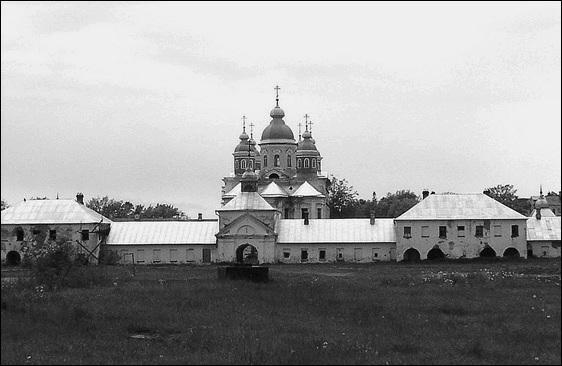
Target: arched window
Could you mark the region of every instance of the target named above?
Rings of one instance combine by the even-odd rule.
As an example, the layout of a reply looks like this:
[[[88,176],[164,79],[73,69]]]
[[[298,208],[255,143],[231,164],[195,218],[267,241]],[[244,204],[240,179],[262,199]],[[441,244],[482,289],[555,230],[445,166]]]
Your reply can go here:
[[[291,156],[289,153],[287,156],[287,167],[291,167],[292,165],[292,161]]]
[[[297,159],[297,168],[301,168],[301,159]]]
[[[304,168],[309,168],[309,160],[310,159],[306,158],[304,160]]]
[[[249,161],[249,165],[250,169],[253,169],[253,160],[250,159]]]
[[[246,169],[246,160],[244,159],[242,160],[241,161],[241,167],[242,169]]]
[[[235,169],[239,169],[240,165],[240,163],[238,159],[235,159]]]
[[[280,165],[280,158],[278,154],[277,154],[275,155],[274,156],[274,167],[279,167]]]
[[[312,159],[312,168],[316,168],[316,159]]]
[[[264,167],[267,167],[267,155],[264,155],[263,162]]]

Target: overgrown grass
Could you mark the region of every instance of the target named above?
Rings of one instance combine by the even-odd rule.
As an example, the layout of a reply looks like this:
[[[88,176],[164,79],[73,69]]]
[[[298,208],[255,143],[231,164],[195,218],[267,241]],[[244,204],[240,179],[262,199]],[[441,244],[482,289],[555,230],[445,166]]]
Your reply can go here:
[[[335,265],[274,265],[270,267],[271,283],[262,284],[240,281],[217,281],[215,266],[194,267],[190,266],[136,267],[136,276],[132,279],[129,268],[99,266],[95,270],[111,281],[102,281],[89,288],[78,288],[49,292],[9,287],[2,289],[1,332],[1,364],[27,363],[164,364],[194,363],[265,364],[406,364],[416,363],[439,364],[523,363],[560,364],[560,260],[529,260],[523,261],[486,263],[390,264],[356,265],[347,263]]]

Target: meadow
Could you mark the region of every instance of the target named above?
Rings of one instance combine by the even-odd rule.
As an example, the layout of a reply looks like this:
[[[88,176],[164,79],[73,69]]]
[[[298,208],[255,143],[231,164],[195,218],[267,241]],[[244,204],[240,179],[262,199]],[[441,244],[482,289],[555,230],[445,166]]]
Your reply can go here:
[[[560,259],[530,259],[515,261],[476,261],[405,264],[401,263],[296,265],[270,265],[270,283],[254,283],[245,281],[217,280],[217,266],[136,266],[135,270],[126,266],[101,266],[87,268],[106,281],[97,281],[90,287],[46,291],[41,288],[25,288],[16,283],[3,281],[1,317],[1,364],[10,364],[376,364],[561,364],[561,318]]]

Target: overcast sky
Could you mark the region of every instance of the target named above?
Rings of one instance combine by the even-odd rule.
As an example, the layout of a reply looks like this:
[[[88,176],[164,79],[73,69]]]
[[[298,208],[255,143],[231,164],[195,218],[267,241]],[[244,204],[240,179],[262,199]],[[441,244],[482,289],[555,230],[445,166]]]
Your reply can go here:
[[[1,3],[1,196],[11,204],[33,196],[73,198],[79,190],[88,198],[104,195],[137,203],[170,202],[194,217],[198,211],[211,218],[220,204],[221,178],[233,171],[232,153],[239,140],[242,114],[255,124],[258,142],[275,102],[274,85],[280,84],[280,104],[296,137],[305,112],[313,117],[313,132],[326,172],[348,180],[365,199],[401,189],[464,192],[480,192],[486,187],[499,184],[514,184],[520,196],[536,195],[541,182],[545,190],[561,190],[561,3],[395,4],[253,4],[109,3]]]

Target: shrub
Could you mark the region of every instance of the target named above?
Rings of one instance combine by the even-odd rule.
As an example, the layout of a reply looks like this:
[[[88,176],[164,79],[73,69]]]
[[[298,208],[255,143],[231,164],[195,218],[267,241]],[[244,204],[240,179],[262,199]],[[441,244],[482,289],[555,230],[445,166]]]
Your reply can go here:
[[[111,250],[102,250],[104,251],[100,251],[99,263],[101,264],[110,265],[114,265],[118,264],[121,258],[119,254],[115,251]]]

